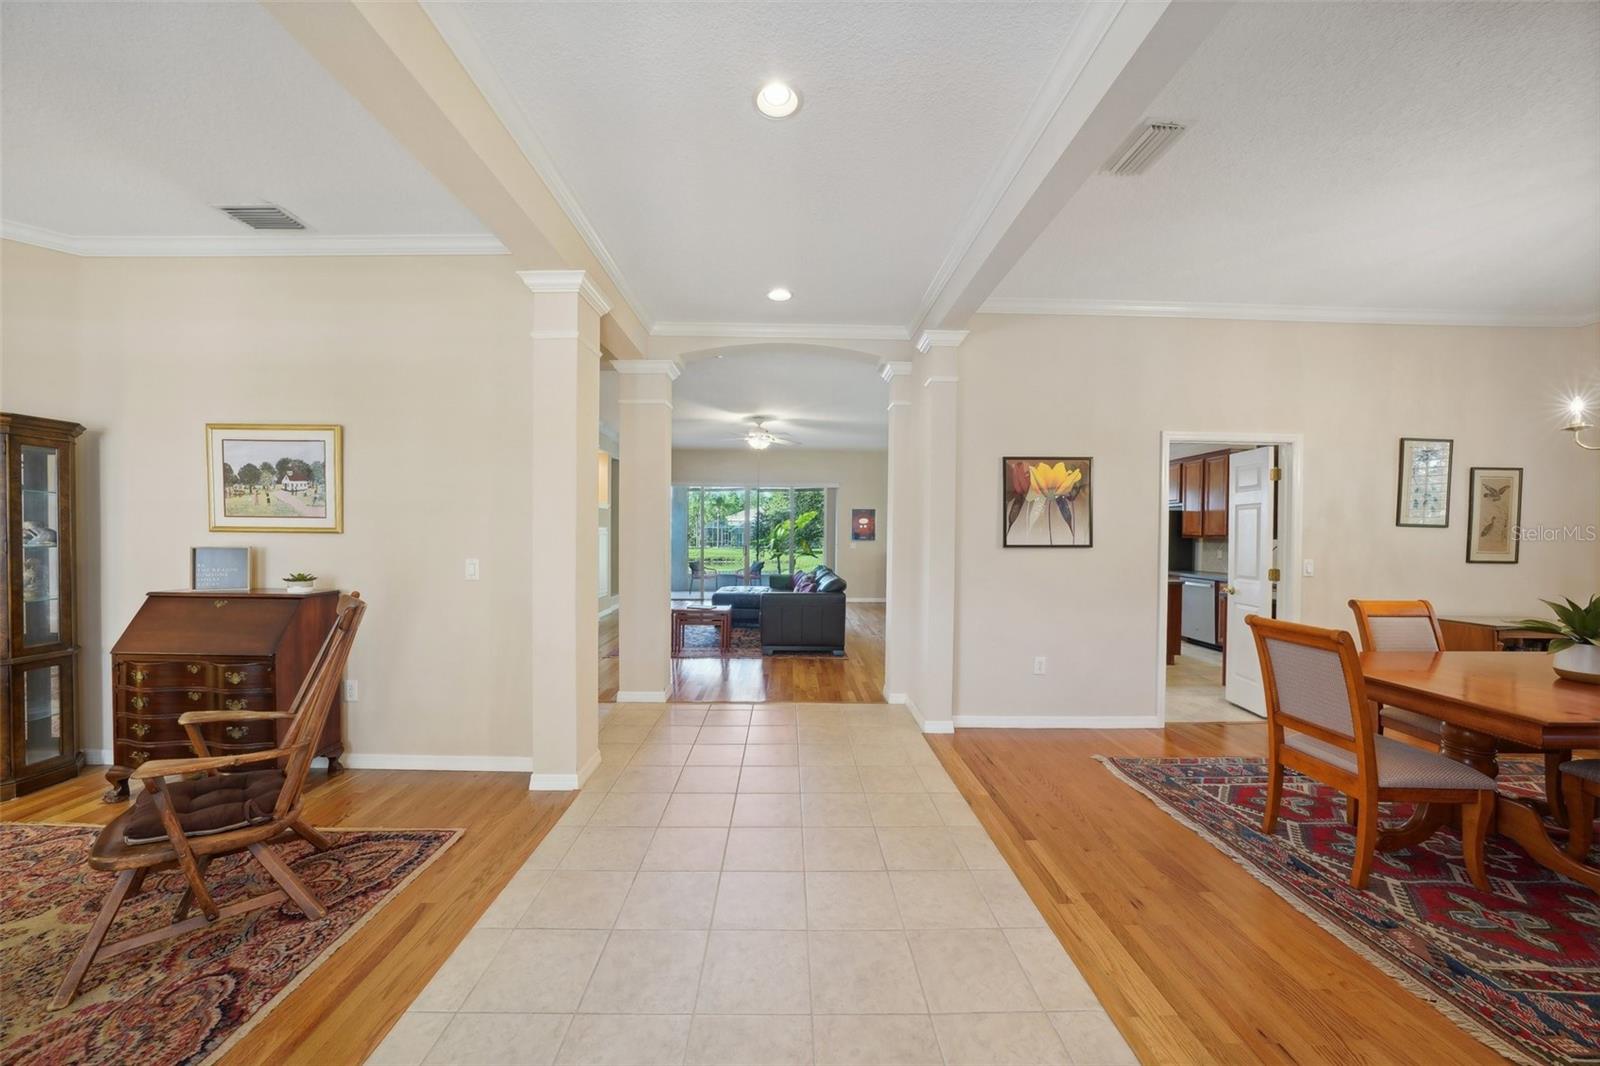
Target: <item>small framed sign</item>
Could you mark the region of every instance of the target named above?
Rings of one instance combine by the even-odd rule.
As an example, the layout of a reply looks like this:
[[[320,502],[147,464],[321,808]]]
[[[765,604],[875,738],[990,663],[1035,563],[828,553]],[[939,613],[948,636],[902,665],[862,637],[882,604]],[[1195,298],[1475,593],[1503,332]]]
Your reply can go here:
[[[194,590],[217,591],[249,591],[251,587],[251,547],[196,546],[191,548],[190,570],[191,574],[190,588]]]
[[[851,540],[856,541],[874,541],[876,532],[875,509],[852,509],[851,516]]]

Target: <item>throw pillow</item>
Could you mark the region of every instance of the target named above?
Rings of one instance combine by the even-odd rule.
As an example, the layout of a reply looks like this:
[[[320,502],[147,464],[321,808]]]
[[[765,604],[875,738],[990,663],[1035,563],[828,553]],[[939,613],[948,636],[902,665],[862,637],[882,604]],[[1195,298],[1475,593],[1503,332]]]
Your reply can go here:
[[[811,592],[815,591],[816,587],[816,580],[809,574],[802,574],[795,578],[794,583],[793,591],[798,593]]]

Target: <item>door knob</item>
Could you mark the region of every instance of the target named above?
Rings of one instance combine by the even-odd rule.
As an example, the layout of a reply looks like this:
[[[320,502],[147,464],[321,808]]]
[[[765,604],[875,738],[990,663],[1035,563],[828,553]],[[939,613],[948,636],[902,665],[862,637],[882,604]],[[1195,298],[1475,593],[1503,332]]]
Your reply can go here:
[[[1222,587],[1222,591],[1227,595],[1232,596],[1237,594],[1237,590],[1235,586],[1229,584]]]

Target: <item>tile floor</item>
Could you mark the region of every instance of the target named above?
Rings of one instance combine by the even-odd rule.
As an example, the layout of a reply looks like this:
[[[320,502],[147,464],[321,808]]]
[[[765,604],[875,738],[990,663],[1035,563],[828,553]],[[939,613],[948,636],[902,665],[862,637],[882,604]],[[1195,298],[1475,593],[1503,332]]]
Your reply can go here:
[[[1223,695],[1222,655],[1218,651],[1185,642],[1181,645],[1181,653],[1166,670],[1166,714],[1168,722],[1263,722],[1263,718],[1228,702]]]
[[[368,1061],[374,1064],[608,1063],[751,1064],[1133,1063],[1131,1052],[904,710],[886,705],[696,705],[609,707],[601,725],[603,765]]]

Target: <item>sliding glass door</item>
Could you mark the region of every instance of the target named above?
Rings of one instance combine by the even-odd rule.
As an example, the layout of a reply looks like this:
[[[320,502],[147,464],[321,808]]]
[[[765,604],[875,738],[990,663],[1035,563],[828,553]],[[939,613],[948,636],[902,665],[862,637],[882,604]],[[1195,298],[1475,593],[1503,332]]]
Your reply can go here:
[[[786,575],[822,564],[826,558],[828,533],[827,490],[820,488],[751,488],[678,485],[673,488],[673,555],[678,572],[673,583],[674,590],[687,590],[697,596],[727,585],[766,584],[772,574]]]

